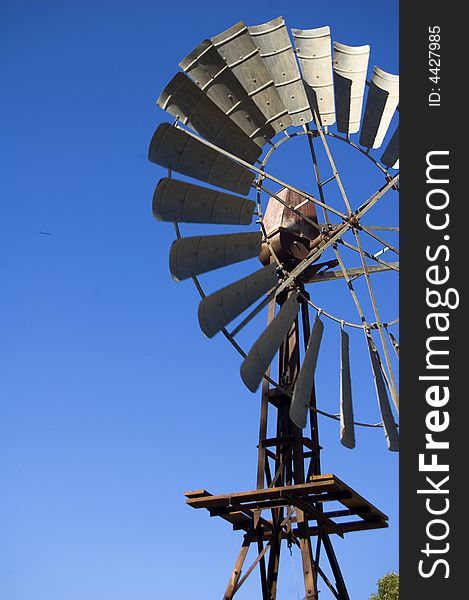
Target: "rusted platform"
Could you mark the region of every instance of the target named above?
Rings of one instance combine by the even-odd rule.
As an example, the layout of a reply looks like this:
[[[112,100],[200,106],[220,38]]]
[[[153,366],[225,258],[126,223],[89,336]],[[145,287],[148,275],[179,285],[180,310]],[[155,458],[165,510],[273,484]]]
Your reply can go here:
[[[388,527],[388,517],[333,474],[313,476],[310,482],[304,484],[267,488],[215,496],[204,490],[193,491],[185,493],[187,504],[195,508],[206,508],[212,516],[218,516],[233,524],[233,529],[249,531],[256,511],[293,506],[304,512],[309,520],[317,521],[315,526],[309,526],[306,532],[292,527],[292,532],[299,538],[318,535],[319,524],[324,532],[337,534],[341,536],[348,532]],[[260,521],[265,540],[269,540],[272,529],[272,523],[261,516]],[[330,505],[326,507],[326,503],[336,503],[336,507]],[[355,517],[344,522],[343,517]]]

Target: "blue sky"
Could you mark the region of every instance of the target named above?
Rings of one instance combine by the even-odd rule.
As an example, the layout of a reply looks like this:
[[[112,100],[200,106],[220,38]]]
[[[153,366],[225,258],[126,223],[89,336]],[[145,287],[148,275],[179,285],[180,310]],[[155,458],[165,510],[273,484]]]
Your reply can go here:
[[[239,376],[239,358],[223,338],[205,339],[196,324],[198,296],[190,282],[175,283],[168,273],[168,250],[175,236],[171,224],[158,224],[151,216],[152,192],[163,171],[146,160],[148,144],[155,127],[167,118],[154,102],[177,68],[178,62],[203,39],[217,34],[241,19],[256,25],[282,14],[290,27],[309,28],[330,25],[333,39],[352,45],[371,44],[371,64],[398,73],[398,2],[250,2],[224,3],[89,2],[4,2],[1,11],[2,76],[4,91],[0,98],[2,121],[1,281],[0,388],[0,598],[7,600],[158,600],[188,598],[203,600],[221,597],[242,538],[226,524],[185,506],[183,491],[203,488],[218,493],[254,488],[259,399],[244,388]],[[390,515],[390,529],[355,533],[334,542],[352,598],[367,598],[381,574],[398,567],[397,456],[386,451],[381,430],[358,430],[356,451],[340,447],[336,422],[320,419],[324,472],[333,472]],[[338,412],[338,332],[329,323],[318,388],[320,406],[331,412]],[[361,202],[383,182],[364,159],[337,147],[337,160],[352,196]],[[379,420],[365,348],[359,343],[351,361],[356,371],[356,417],[373,422]],[[306,148],[299,146],[273,160],[273,172],[306,189],[312,173],[303,164]],[[210,292],[257,267],[253,261],[204,278]],[[279,598],[295,598],[296,588],[292,566],[286,552]],[[377,292],[384,309],[392,311],[397,296],[383,279]],[[377,224],[396,224],[397,212],[387,205],[373,213]],[[241,339],[248,345],[261,332],[264,314]],[[317,293],[326,306],[341,308],[338,297],[327,290]],[[239,598],[258,599],[257,579],[253,578]]]

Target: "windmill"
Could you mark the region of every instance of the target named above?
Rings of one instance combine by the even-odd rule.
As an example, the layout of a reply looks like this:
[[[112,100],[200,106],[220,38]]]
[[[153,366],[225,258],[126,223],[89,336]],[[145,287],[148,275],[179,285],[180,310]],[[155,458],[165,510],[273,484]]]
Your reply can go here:
[[[187,504],[228,521],[234,529],[244,531],[243,541],[224,595],[225,600],[231,599],[258,566],[263,600],[275,600],[282,546],[297,546],[301,554],[306,599],[318,599],[318,578],[323,580],[335,598],[346,600],[349,596],[331,540],[331,535],[387,527],[387,516],[335,475],[321,473],[318,415],[338,420],[340,442],[349,449],[355,447],[355,427],[373,424],[355,422],[352,398],[350,331],[362,337],[361,351],[369,355],[370,377],[374,382],[380,422],[389,451],[398,451],[398,433],[395,417],[398,411],[398,387],[394,372],[399,350],[396,331],[398,319],[382,318],[373,278],[396,275],[400,264],[387,256],[398,255],[396,226],[367,223],[381,201],[398,190],[398,130],[386,136],[398,109],[398,77],[375,66],[368,82],[370,47],[331,43],[330,27],[289,31],[282,16],[265,24],[248,27],[242,22],[202,43],[179,63],[181,68],[161,93],[157,104],[175,119],[158,127],[150,143],[149,160],[167,169],[167,176],[159,181],[152,200],[155,219],[174,223],[177,238],[170,250],[170,272],[176,280],[192,279],[201,295],[198,316],[200,327],[209,338],[222,333],[242,357],[240,377],[252,393],[261,388],[261,400],[256,489],[214,496],[205,490],[185,493]],[[381,177],[379,189],[358,201],[349,197],[330,148],[331,139],[345,144],[370,161]],[[316,395],[315,378],[321,343],[332,325],[338,332],[340,364],[336,374],[340,382],[339,415],[325,411]],[[306,139],[316,189],[302,190],[270,173],[268,163],[282,145],[302,136]],[[239,280],[206,294],[199,277],[207,272],[257,257],[261,263]],[[316,298],[317,287],[340,285],[349,294],[358,317],[354,322],[319,305]],[[179,223],[248,227],[248,231],[183,237]],[[267,326],[255,333],[251,349],[242,349],[237,336],[256,324],[260,312],[267,312]],[[250,567],[244,565],[251,545],[258,551]],[[326,555],[334,581],[330,580],[320,564]],[[366,309],[356,288],[368,293]],[[330,200],[333,185],[341,202]],[[386,289],[396,288],[396,279],[390,279]],[[374,153],[390,137],[383,153]],[[346,264],[352,254],[358,262]],[[325,161],[329,173],[320,172]]]

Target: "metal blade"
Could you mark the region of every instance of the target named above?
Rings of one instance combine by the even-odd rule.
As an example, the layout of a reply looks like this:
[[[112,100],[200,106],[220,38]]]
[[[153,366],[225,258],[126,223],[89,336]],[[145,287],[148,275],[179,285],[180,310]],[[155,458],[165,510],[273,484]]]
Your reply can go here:
[[[353,411],[352,394],[349,353],[349,335],[341,328],[341,351],[340,374],[340,441],[346,448],[353,449],[355,446],[354,417]]]
[[[242,380],[251,392],[255,392],[259,386],[267,369],[288,333],[299,311],[299,304],[296,296],[293,292],[284,303],[276,316],[252,347],[247,356],[242,363],[240,371]]]
[[[164,89],[157,101],[159,106],[185,124],[191,127],[209,141],[252,164],[256,161],[262,151],[223,111],[216,106],[208,96],[182,72],[178,72]]]
[[[383,164],[390,168],[398,168],[399,152],[399,127],[397,127],[382,156],[381,160]]]
[[[155,190],[153,198],[153,216],[160,221],[194,223],[248,225],[252,222],[253,213],[255,209],[255,202],[244,198],[212,189],[169,178],[165,178],[160,180]]]
[[[303,76],[306,83],[306,89],[311,107],[318,112],[323,126],[335,124],[334,90],[332,66],[330,28],[327,26],[319,28],[306,30],[292,29],[292,33]]]
[[[148,158],[152,162],[219,187],[244,195],[248,193],[255,175],[245,167],[234,162],[214,149],[205,145],[182,130],[172,126],[167,123],[163,123],[156,130],[150,143]]]
[[[178,64],[189,75],[208,97],[231,119],[261,148],[262,146],[275,135],[274,128],[267,124],[267,119],[248,94],[234,74],[227,66],[220,54],[210,40],[205,40]]]
[[[266,117],[268,122],[277,133],[291,125],[292,121],[276,89],[273,81],[250,35],[247,27],[242,21],[211,39],[223,59],[243,86],[251,98]]]
[[[318,315],[315,319],[301,368],[295,386],[289,412],[290,419],[297,427],[304,428],[307,422],[307,417],[309,409],[314,382],[314,377],[324,326]]]
[[[199,305],[198,318],[202,331],[210,338],[226,326],[259,298],[277,285],[278,281],[275,263],[271,264],[234,283],[223,288],[203,299]]]
[[[250,233],[227,234],[207,236],[197,236],[178,239],[173,244],[170,251],[170,271],[174,279],[180,281],[203,273],[258,256],[261,248],[262,236],[261,232],[248,232]]]
[[[309,103],[290,39],[283,17],[279,17],[261,25],[248,27],[249,31],[272,78],[282,101],[288,111],[294,125],[301,125],[312,121],[313,117]]]
[[[370,46],[350,46],[334,41],[334,54],[333,59],[335,102],[338,131],[347,134],[359,132],[363,101],[370,50]]]
[[[369,88],[362,128],[359,141],[361,145],[370,148],[379,148],[382,143],[390,124],[391,120],[399,102],[399,76],[388,73],[375,66]]]
[[[399,451],[399,436],[392,412],[386,389],[385,382],[382,373],[381,361],[378,352],[370,334],[367,334],[367,340],[376,390],[379,407],[383,422],[383,426],[389,451]]]

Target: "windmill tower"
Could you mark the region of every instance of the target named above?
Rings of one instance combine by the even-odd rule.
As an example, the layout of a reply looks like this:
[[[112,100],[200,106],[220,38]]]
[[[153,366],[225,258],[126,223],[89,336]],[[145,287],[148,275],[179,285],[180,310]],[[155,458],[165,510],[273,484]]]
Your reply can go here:
[[[244,531],[242,544],[223,597],[231,600],[254,570],[258,569],[263,600],[275,600],[282,548],[296,546],[301,554],[306,599],[317,599],[320,577],[336,599],[347,600],[349,596],[330,537],[363,530],[387,527],[387,516],[333,474],[322,474],[318,415],[340,420],[340,442],[348,448],[355,447],[355,422],[352,401],[349,330],[361,333],[369,357],[383,430],[389,450],[398,450],[398,434],[394,416],[398,409],[398,395],[393,366],[400,350],[393,330],[398,320],[383,320],[373,281],[377,273],[393,274],[400,265],[383,254],[399,254],[394,237],[398,227],[367,224],[368,215],[387,193],[398,188],[398,130],[392,135],[379,161],[372,151],[381,147],[398,105],[398,77],[375,67],[367,83],[370,46],[351,47],[331,40],[329,27],[291,31],[293,41],[282,17],[252,28],[241,22],[200,45],[180,62],[181,69],[161,93],[157,104],[175,118],[174,124],[160,124],[150,142],[149,159],[167,169],[169,174],[156,185],[152,209],[157,220],[173,222],[177,238],[170,251],[170,271],[177,280],[192,278],[202,297],[198,314],[200,328],[210,338],[221,332],[242,356],[241,378],[251,392],[261,389],[256,489],[215,496],[203,490],[186,493],[187,504],[228,521],[234,529]],[[329,146],[330,139],[340,140],[367,158],[380,172],[383,184],[372,195],[355,203],[349,198]],[[340,416],[322,410],[315,391],[315,371],[327,319],[340,332]],[[306,192],[269,173],[268,162],[280,145],[305,135],[317,189]],[[208,295],[199,281],[200,274],[258,256],[262,267]],[[349,321],[315,303],[315,285],[334,285],[341,280],[358,313],[357,322]],[[178,223],[203,223],[252,227],[241,233],[182,237]],[[247,353],[235,339],[265,308],[268,323]],[[365,281],[369,310],[362,305],[355,281]],[[206,183],[209,187],[173,177],[173,171]],[[328,162],[328,174],[320,173],[319,150]],[[342,204],[330,200],[328,191],[334,184]],[[346,265],[344,249],[355,256],[358,263]],[[253,563],[245,565],[250,547],[257,549]],[[329,564],[333,582],[321,567],[325,559]],[[256,199],[246,197],[252,189]],[[370,239],[376,248],[367,249]]]

